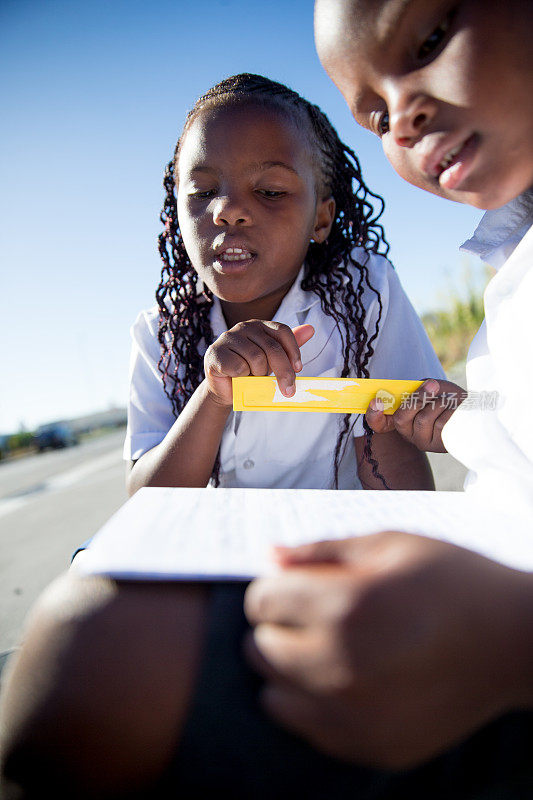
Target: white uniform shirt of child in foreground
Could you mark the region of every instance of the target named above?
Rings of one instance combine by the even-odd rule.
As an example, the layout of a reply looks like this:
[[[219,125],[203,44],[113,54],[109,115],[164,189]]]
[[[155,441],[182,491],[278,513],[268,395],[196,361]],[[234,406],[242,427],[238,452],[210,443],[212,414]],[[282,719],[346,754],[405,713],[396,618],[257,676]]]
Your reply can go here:
[[[515,509],[519,514],[533,511],[533,430],[524,421],[524,409],[533,399],[533,338],[531,328],[531,310],[533,306],[533,192],[529,191],[501,208],[486,213],[472,238],[461,248],[479,256],[498,271],[486,288],[484,299],[486,317],[469,350],[466,373],[469,396],[451,417],[443,430],[443,441],[448,451],[469,468],[465,488],[476,495]]]

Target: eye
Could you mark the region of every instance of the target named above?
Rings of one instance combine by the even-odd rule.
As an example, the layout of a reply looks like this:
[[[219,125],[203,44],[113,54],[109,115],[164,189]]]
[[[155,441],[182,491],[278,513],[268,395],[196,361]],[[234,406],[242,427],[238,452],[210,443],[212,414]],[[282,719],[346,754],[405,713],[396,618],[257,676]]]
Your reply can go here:
[[[418,59],[423,60],[433,53],[439,46],[446,36],[451,26],[452,21],[455,15],[456,9],[452,9],[442,21],[432,32],[422,44],[419,49],[417,55]]]
[[[216,189],[209,189],[207,190],[202,190],[189,193],[191,197],[198,199],[207,199],[215,195]]]
[[[370,130],[381,138],[390,131],[389,115],[387,109],[382,111],[375,111],[371,112],[367,126]]]
[[[379,136],[382,136],[389,132],[390,128],[389,121],[389,115],[387,110],[379,115],[377,123],[377,131]]]
[[[269,199],[275,199],[286,195],[286,192],[281,190],[258,189],[257,192],[260,195]]]

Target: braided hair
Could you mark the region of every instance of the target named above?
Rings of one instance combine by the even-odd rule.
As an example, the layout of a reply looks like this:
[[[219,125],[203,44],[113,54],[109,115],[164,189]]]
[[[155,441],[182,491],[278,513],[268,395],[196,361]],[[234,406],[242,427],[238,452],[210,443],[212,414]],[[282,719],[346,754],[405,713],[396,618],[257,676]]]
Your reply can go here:
[[[371,284],[366,258],[357,261],[351,251],[359,246],[369,252],[387,254],[389,247],[379,220],[384,208],[384,199],[369,190],[363,179],[359,162],[353,151],[341,141],[327,117],[321,110],[284,85],[259,75],[241,74],[223,80],[199,98],[187,116],[183,132],[176,145],[173,157],[166,167],[164,178],[165,199],[160,218],[165,228],[158,238],[163,267],[156,295],[159,310],[159,338],[161,353],[158,368],[162,374],[164,390],[171,402],[177,417],[204,378],[203,355],[214,339],[210,321],[213,294],[206,286],[199,295],[196,272],[185,249],[178,222],[175,180],[180,149],[186,133],[197,116],[205,110],[252,102],[286,115],[305,132],[308,139],[322,197],[332,196],[336,204],[335,218],[328,238],[322,243],[310,242],[306,258],[306,271],[301,287],[318,295],[324,313],[333,319],[341,337],[344,359],[341,377],[347,377],[351,371],[360,376],[369,377],[368,363],[374,352],[373,344],[379,332],[382,308],[379,292]],[[338,486],[338,471],[351,430],[350,415],[346,415],[340,426],[334,456],[335,485]],[[364,324],[365,310],[362,296],[367,289],[376,295],[379,311],[374,331],[367,331]],[[364,456],[371,464],[373,473],[386,485],[371,454],[371,430],[363,419],[365,430]],[[219,481],[220,459],[218,455],[212,472],[216,486]],[[349,267],[355,268],[356,280],[352,278]],[[370,200],[377,201],[377,212]]]

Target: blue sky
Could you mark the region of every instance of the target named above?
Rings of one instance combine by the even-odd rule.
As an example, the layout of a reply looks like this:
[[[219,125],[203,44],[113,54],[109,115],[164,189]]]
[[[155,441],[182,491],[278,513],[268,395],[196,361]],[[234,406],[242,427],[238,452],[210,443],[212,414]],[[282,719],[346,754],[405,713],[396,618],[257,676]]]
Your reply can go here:
[[[1,356],[0,433],[127,402],[129,328],[139,310],[152,305],[160,268],[156,245],[162,196],[161,179],[188,110],[198,95],[225,76],[245,71],[261,73],[287,84],[324,108],[341,136],[359,154],[367,184],[386,198],[384,220],[393,260],[405,288],[419,313],[439,305],[450,284],[459,285],[466,263],[456,250],[479,220],[481,212],[432,197],[403,183],[386,162],[377,139],[354,125],[344,101],[322,69],[313,47],[312,0],[158,0],[2,0],[0,7],[1,132],[0,263],[0,350]]]

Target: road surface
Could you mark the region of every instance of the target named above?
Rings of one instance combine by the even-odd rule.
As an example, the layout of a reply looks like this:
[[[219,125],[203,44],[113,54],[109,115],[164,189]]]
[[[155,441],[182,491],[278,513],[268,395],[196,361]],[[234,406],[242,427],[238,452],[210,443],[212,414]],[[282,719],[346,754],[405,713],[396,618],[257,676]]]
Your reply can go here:
[[[0,655],[14,647],[20,638],[24,617],[39,594],[52,579],[68,568],[71,555],[78,545],[93,535],[126,499],[124,484],[124,463],[120,454],[125,430],[121,429],[69,449],[41,454],[9,462],[0,462]],[[461,489],[464,476],[464,468],[447,455],[433,454],[429,457],[436,476],[437,488],[444,490]]]
[[[14,646],[19,638],[24,617],[36,598],[48,583],[68,567],[71,555],[77,546],[95,533],[120,505],[127,499],[124,484],[125,469],[122,454],[124,428],[64,450],[50,451],[9,462],[0,462],[0,654]]]

